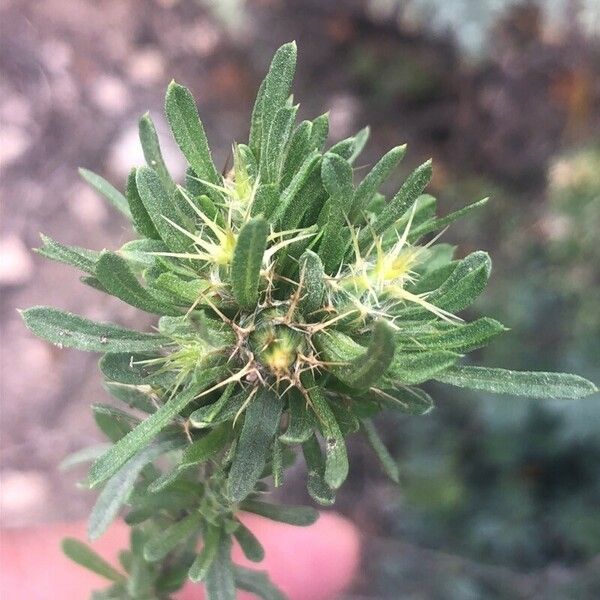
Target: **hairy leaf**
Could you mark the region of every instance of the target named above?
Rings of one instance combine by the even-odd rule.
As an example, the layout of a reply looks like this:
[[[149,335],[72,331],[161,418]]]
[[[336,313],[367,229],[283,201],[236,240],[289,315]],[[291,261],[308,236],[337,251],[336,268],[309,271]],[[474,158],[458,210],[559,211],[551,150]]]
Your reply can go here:
[[[102,177],[91,171],[80,167],[79,172],[80,176],[113,205],[119,211],[128,218],[131,218],[131,214],[129,208],[127,200],[118,190]]]
[[[260,279],[260,270],[268,236],[268,223],[261,217],[255,217],[244,225],[239,234],[234,253],[231,269],[231,280],[232,290],[235,300],[243,309],[250,310],[254,308],[258,300],[258,291]]]
[[[598,388],[591,382],[579,376],[570,374],[541,372],[524,372],[493,368],[466,366],[455,366],[435,375],[437,380],[451,385],[496,393],[544,399],[578,399],[597,392]]]
[[[86,351],[99,352],[141,352],[159,349],[169,342],[159,335],[134,331],[112,324],[97,323],[77,315],[49,307],[40,306],[31,308],[21,312],[26,325],[33,333],[60,347],[71,347]]]
[[[245,412],[244,422],[228,478],[228,493],[231,500],[235,502],[241,501],[253,490],[254,486],[259,479],[266,463],[268,453],[278,429],[282,408],[281,401],[275,393],[263,388],[251,400]]]

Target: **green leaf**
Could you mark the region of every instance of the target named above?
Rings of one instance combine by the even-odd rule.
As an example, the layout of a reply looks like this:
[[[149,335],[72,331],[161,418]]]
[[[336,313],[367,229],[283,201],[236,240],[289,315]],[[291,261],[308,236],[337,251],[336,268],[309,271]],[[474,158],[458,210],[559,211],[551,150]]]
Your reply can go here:
[[[363,230],[359,236],[359,243],[362,249],[362,247],[371,243],[373,238],[382,234],[396,223],[409,209],[423,191],[431,179],[432,175],[432,164],[430,159],[411,173],[399,190],[389,203],[387,203],[373,225]]]
[[[206,388],[217,381],[223,374],[223,367],[205,368],[181,391],[171,398],[154,413],[118,442],[105,454],[96,461],[92,467],[89,477],[90,487],[95,487],[117,472],[123,464],[145,446]]]
[[[262,571],[257,571],[236,565],[234,565],[234,574],[236,586],[240,589],[251,593],[265,600],[286,600],[286,598],[270,581],[267,573]]]
[[[308,471],[307,477],[307,489],[311,498],[321,505],[330,506],[335,502],[335,493],[325,481],[324,476],[326,466],[317,437],[313,435],[301,445]]]
[[[131,500],[132,508],[125,517],[125,522],[130,525],[136,525],[156,516],[160,512],[165,512],[177,515],[183,510],[197,503],[199,495],[202,495],[202,486],[195,482],[193,489],[179,488],[173,484],[168,488],[155,492],[149,488],[147,495],[142,495],[132,494]]]
[[[21,312],[26,325],[34,334],[60,347],[71,347],[86,351],[99,352],[140,352],[160,349],[169,341],[159,335],[134,331],[112,324],[97,323],[80,316],[49,307],[37,306]]]
[[[146,288],[142,287],[138,280],[128,266],[126,261],[115,253],[106,251],[101,254],[96,266],[96,277],[108,293],[141,310],[154,314],[178,316],[182,314],[182,309],[172,307],[157,300]]]
[[[488,203],[489,198],[485,198],[441,218],[436,218],[427,221],[411,231],[409,238],[413,241],[425,235],[434,231],[438,231],[449,225],[459,219],[460,219],[473,211],[483,207]]]
[[[109,405],[103,404],[93,404],[92,408],[94,419],[98,427],[112,442],[116,442],[127,434],[135,425],[139,423],[139,419],[121,410]]]
[[[374,385],[386,371],[390,365],[394,356],[394,334],[392,328],[383,320],[379,320],[374,324],[370,342],[366,352],[352,361],[348,368],[345,380],[352,387],[359,388],[365,388]]]
[[[397,382],[410,385],[419,384],[432,378],[454,364],[461,355],[448,351],[428,351],[413,353],[407,353],[399,349],[395,354],[393,359],[385,376],[393,383]]]
[[[348,213],[349,220],[354,223],[362,211],[366,210],[368,205],[381,186],[387,179],[399,162],[404,158],[406,151],[406,145],[394,147],[385,154],[365,177],[357,187],[354,193]]]
[[[145,238],[159,241],[161,237],[147,211],[138,191],[136,180],[137,174],[137,169],[133,168],[130,172],[127,181],[127,186],[126,190],[128,203],[131,214],[134,227],[138,234]]]
[[[493,368],[469,366],[456,366],[436,375],[435,379],[442,382],[459,387],[465,387],[489,392],[542,399],[579,399],[599,391],[595,384],[577,375],[558,373],[536,372],[524,372]]]
[[[283,107],[278,109],[271,124],[266,141],[261,152],[260,171],[261,180],[266,183],[275,183],[279,182],[282,167],[285,156],[285,150],[290,138],[298,107]],[[268,216],[272,211],[268,210],[264,213]]]
[[[221,450],[222,450],[229,439],[231,428],[227,423],[223,425],[218,426],[211,430],[205,435],[186,447],[178,468],[183,469],[203,463],[214,456]]]
[[[319,222],[324,217],[323,232],[318,251],[326,273],[333,274],[338,270],[347,248],[350,238],[350,233],[346,225],[345,216],[348,211],[353,194],[352,179],[352,169],[348,161],[330,152],[323,156],[321,171],[323,185],[330,197],[319,218]]]
[[[430,349],[452,350],[463,353],[485,346],[492,338],[507,330],[504,326],[496,320],[485,317],[463,325],[459,324],[453,325],[445,329],[429,333],[418,334],[414,336],[410,336],[403,334],[396,336],[396,344],[400,348],[412,351],[419,351],[425,348]]]
[[[399,483],[399,472],[397,463],[391,455],[380,437],[375,427],[371,421],[366,419],[362,421],[362,429],[369,443],[379,460],[385,472],[395,483]]]
[[[226,387],[224,392],[216,402],[201,407],[190,414],[189,420],[192,426],[199,429],[210,427],[218,423],[221,423],[233,419],[246,400],[248,395],[243,392],[231,397],[234,386],[230,384]]]
[[[244,499],[254,488],[265,466],[269,450],[279,427],[279,422],[282,410],[282,402],[278,396],[266,388],[261,388],[254,398],[250,402],[245,412],[244,422],[228,477],[228,496],[234,502],[238,502]]]
[[[358,132],[354,137],[352,152],[348,160],[352,164],[360,154],[364,148],[370,136],[370,126],[366,126]]]
[[[339,398],[337,399],[330,399],[329,405],[341,430],[343,436],[346,437],[358,431],[360,426],[358,419],[351,410],[351,404],[348,403]]]
[[[190,91],[186,88],[173,81],[168,86],[165,103],[166,116],[176,141],[197,177],[213,184],[220,184],[221,178],[214,165],[203,125],[199,117],[195,101]]]
[[[335,154],[327,152],[323,157],[321,169],[321,174],[324,187],[328,194],[334,198],[341,198],[346,204],[346,209],[353,194],[352,179],[352,167],[348,161]]]
[[[306,373],[300,378],[308,394],[325,440],[326,464],[324,476],[325,481],[333,490],[338,489],[347,477],[349,465],[345,442],[338,424],[320,387],[315,384],[314,380],[310,374]]]
[[[272,447],[271,470],[273,485],[276,488],[280,487],[283,483],[284,464],[283,463],[283,450],[281,441],[276,437],[273,442]]]
[[[99,366],[100,370],[108,380],[122,384],[131,385],[152,385],[170,389],[174,384],[177,376],[177,372],[161,370],[160,367],[140,363],[150,358],[157,358],[153,356],[125,353],[109,353],[100,359]]]
[[[230,536],[222,533],[218,542],[216,553],[206,574],[205,589],[208,600],[236,600],[235,583],[234,579],[233,566],[231,559],[231,548],[232,544]]]
[[[148,112],[139,119],[139,136],[145,159],[148,166],[157,172],[166,190],[175,190],[175,185],[169,173],[163,158],[158,137],[155,126]]]
[[[246,223],[240,231],[235,248],[231,268],[231,284],[234,297],[240,307],[247,310],[252,310],[258,302],[258,291],[260,279],[260,270],[263,257],[266,247],[269,228],[267,222],[261,217],[255,217]]]
[[[110,443],[100,443],[102,444],[97,444],[83,448],[70,454],[59,463],[59,470],[64,471],[68,470],[83,463],[93,461],[106,451],[110,447]]]
[[[96,263],[101,253],[90,250],[73,246],[64,245],[41,233],[41,237],[43,245],[35,251],[44,257],[73,266],[94,276]]]
[[[151,562],[159,561],[163,559],[179,545],[192,535],[198,533],[203,519],[199,512],[193,512],[177,522],[162,530],[148,540],[144,546],[144,559]]]
[[[197,582],[204,580],[216,556],[220,544],[221,534],[221,530],[216,526],[211,524],[207,524],[205,533],[203,537],[203,547],[190,568],[188,575],[191,581]]]
[[[380,390],[373,388],[369,398],[374,399],[379,403],[396,410],[409,414],[419,416],[427,414],[434,408],[434,403],[430,395],[418,388],[405,387],[400,388]]]
[[[325,274],[323,265],[318,255],[310,250],[306,250],[301,256],[299,260],[299,266],[302,285],[300,307],[304,315],[309,317],[318,310],[322,308],[326,291]]]
[[[289,444],[294,444],[301,443],[309,439],[313,432],[315,425],[315,420],[312,412],[308,410],[307,404],[305,400],[294,387],[288,394],[288,418],[289,422],[286,431],[278,438],[283,442]]]
[[[329,131],[329,113],[327,112],[313,120],[312,125],[313,125],[311,135],[311,147],[317,150],[321,151],[327,139]]]
[[[311,144],[311,137],[313,125],[311,121],[305,120],[296,128],[290,140],[281,174],[280,185],[283,189],[289,185],[294,175],[299,169],[303,162],[306,156],[310,154],[312,149]]]
[[[142,268],[151,268],[155,266],[157,262],[157,257],[150,254],[156,252],[168,252],[168,248],[161,240],[155,239],[149,239],[143,238],[132,240],[127,242],[118,250],[118,254],[125,259],[130,266],[136,270]]]
[[[169,249],[174,252],[188,252],[192,246],[192,240],[176,228],[173,223],[185,229],[187,218],[178,207],[178,205],[174,200],[174,194],[170,194],[164,187],[157,173],[148,167],[141,167],[136,170],[136,185],[143,204],[156,230]]]
[[[103,387],[114,397],[123,402],[128,406],[150,414],[156,410],[156,405],[154,404],[150,395],[150,387],[147,392],[136,387],[115,382],[104,382]]]
[[[276,505],[254,500],[246,499],[240,505],[241,509],[270,519],[276,521],[298,526],[308,526],[313,524],[318,518],[319,514],[314,508],[306,506],[294,506]]]
[[[137,478],[145,466],[166,452],[177,446],[172,440],[149,446],[143,449],[135,456],[123,464],[108,481],[99,496],[93,508],[89,518],[87,530],[89,538],[94,540],[102,535],[117,516],[121,508],[130,496]]]
[[[116,583],[123,583],[125,580],[125,576],[106,561],[91,548],[86,544],[74,538],[65,538],[62,542],[62,550],[65,555],[73,561],[83,567],[107,579]]]
[[[253,562],[261,562],[264,558],[265,554],[264,549],[259,541],[253,533],[240,521],[238,521],[237,527],[234,531],[234,535],[246,557]]]
[[[488,253],[477,251],[464,258],[454,267],[450,269],[450,275],[438,288],[427,295],[427,301],[439,308],[455,314],[472,304],[486,287],[491,271],[491,261]],[[409,306],[394,311],[394,315],[401,316],[403,320],[414,319],[427,319],[431,318],[431,312],[422,307]]]
[[[307,209],[314,201],[315,196],[323,191],[318,170],[321,159],[320,155],[315,151],[306,157],[299,169],[281,195],[279,203],[270,218],[271,222],[278,223],[281,230],[292,229],[297,227]]]
[[[255,156],[262,162],[261,152],[266,143],[266,138],[278,109],[284,107],[289,96],[296,65],[297,50],[295,42],[291,42],[279,47],[273,58],[268,73],[260,87],[252,115],[249,145]]]
[[[79,175],[96,190],[100,194],[105,198],[118,210],[128,218],[132,217],[127,200],[118,190],[102,177],[91,171],[83,168],[79,168]]]
[[[394,355],[394,333],[384,320],[379,320],[374,326],[369,347],[365,348],[346,335],[336,330],[328,330],[315,334],[314,340],[318,350],[323,353],[323,358],[328,362],[333,363],[327,368],[341,381],[350,387],[363,388],[372,386],[386,371],[392,362]]]
[[[488,254],[478,250],[461,260],[448,279],[434,292],[428,297],[429,301],[440,307],[452,312],[457,312],[469,306],[481,293],[486,287],[491,271],[491,261]]]

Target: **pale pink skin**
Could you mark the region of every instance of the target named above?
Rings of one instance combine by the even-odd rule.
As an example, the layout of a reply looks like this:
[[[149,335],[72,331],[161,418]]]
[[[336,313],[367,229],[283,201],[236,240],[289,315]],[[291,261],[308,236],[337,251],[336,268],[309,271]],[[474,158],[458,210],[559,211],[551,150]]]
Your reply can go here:
[[[257,565],[246,560],[238,546],[234,546],[234,559],[236,563],[255,568],[268,570],[272,581],[292,600],[334,600],[349,586],[358,570],[360,555],[360,540],[356,529],[349,521],[334,513],[323,513],[317,522],[309,527],[296,527],[277,523],[255,515],[244,515],[243,520],[262,542],[266,552],[265,561]],[[92,590],[105,587],[106,581],[73,563],[61,554],[60,540],[67,536],[85,540],[85,523],[49,525],[27,529],[2,530],[0,546],[0,598],[8,600],[86,600]],[[128,547],[128,527],[118,522],[93,546],[98,552],[116,565],[115,558],[119,550]],[[200,600],[205,597],[200,586],[189,584],[176,596],[177,600]],[[252,594],[239,592],[239,600],[256,599]]]

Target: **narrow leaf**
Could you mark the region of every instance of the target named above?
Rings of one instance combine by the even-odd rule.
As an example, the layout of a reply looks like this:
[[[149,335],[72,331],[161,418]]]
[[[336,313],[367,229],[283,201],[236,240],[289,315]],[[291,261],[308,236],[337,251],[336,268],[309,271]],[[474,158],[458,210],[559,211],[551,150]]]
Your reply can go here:
[[[175,447],[173,440],[155,444],[145,448],[123,465],[109,480],[98,497],[90,515],[87,529],[89,538],[93,540],[101,536],[116,517],[132,491],[136,480],[144,467],[159,456]]]
[[[218,544],[216,554],[206,574],[205,587],[207,600],[235,600],[236,596],[233,566],[231,559],[231,548],[232,544],[230,536],[225,534],[221,534]]]
[[[595,384],[577,375],[558,373],[536,372],[524,372],[493,368],[469,366],[456,366],[436,375],[435,379],[444,383],[460,387],[465,387],[489,392],[542,399],[579,399],[599,391]]]
[[[254,398],[250,402],[245,414],[244,422],[228,478],[228,494],[230,499],[235,502],[243,500],[254,488],[265,466],[269,450],[278,429],[282,408],[281,401],[276,394],[265,388],[261,388]]]
[[[221,178],[214,165],[203,125],[199,117],[195,101],[190,91],[186,88],[172,81],[168,87],[165,103],[166,115],[174,137],[191,167],[199,178],[214,184],[220,184]]]
[[[116,254],[106,251],[101,254],[96,266],[96,277],[108,293],[141,310],[154,314],[178,316],[182,314],[182,310],[163,303],[156,299],[147,289],[143,287],[128,266],[125,260]]]
[[[86,544],[74,538],[65,538],[62,542],[62,552],[69,558],[81,566],[107,579],[116,583],[123,583],[125,580],[125,576],[106,561],[91,548]]]
[[[43,245],[35,251],[44,257],[73,266],[94,276],[96,263],[101,253],[90,250],[73,246],[64,245],[41,233],[41,237]]]
[[[392,383],[399,382],[404,384],[413,385],[419,384],[432,378],[454,364],[461,355],[450,351],[429,351],[412,353],[408,353],[398,350],[395,354],[388,370],[386,376]]]
[[[299,262],[300,275],[302,284],[300,307],[304,315],[309,317],[318,310],[322,308],[326,290],[325,275],[323,265],[318,255],[310,250],[306,250],[301,256]]]
[[[146,445],[178,414],[189,404],[206,388],[217,381],[223,374],[223,369],[219,367],[203,369],[192,382],[187,385],[182,391],[175,395],[137,427],[118,442],[105,454],[95,462],[91,469],[89,479],[90,487],[95,487],[118,471],[122,465]]]
[[[191,581],[195,582],[199,582],[205,579],[208,572],[217,554],[221,536],[221,530],[216,526],[208,523],[203,538],[203,545],[202,549],[196,558],[189,571],[188,575]]]
[[[404,158],[406,151],[406,145],[394,147],[385,154],[365,177],[357,187],[354,193],[348,213],[349,220],[354,223],[362,211],[366,210],[368,205],[381,186],[387,179],[399,162]]]
[[[147,211],[138,191],[136,180],[137,173],[137,169],[133,168],[130,172],[127,181],[127,186],[126,190],[128,203],[131,214],[134,227],[138,234],[145,238],[153,240],[160,240],[161,237]]]
[[[362,388],[369,387],[375,384],[386,371],[390,365],[394,355],[394,336],[393,331],[389,325],[383,320],[378,320],[374,325],[370,342],[365,354],[354,359],[348,368],[348,373],[344,379],[353,387],[358,387]]]
[[[294,41],[283,45],[278,49],[273,58],[268,73],[260,87],[252,118],[249,146],[262,163],[261,151],[266,144],[266,138],[269,132],[271,124],[279,108],[284,107],[289,96],[296,65],[297,48]]]
[[[263,600],[286,600],[286,598],[273,584],[269,579],[268,574],[262,571],[257,571],[236,565],[234,565],[234,574],[236,586],[240,589],[251,593],[257,596]]]
[[[309,374],[304,374],[302,381],[305,387],[318,420],[322,432],[325,439],[326,465],[324,476],[325,481],[333,490],[338,489],[345,480],[348,473],[348,458],[344,439],[337,422],[321,390]]]
[[[134,331],[112,324],[97,323],[80,316],[48,307],[39,306],[31,308],[21,312],[26,325],[33,333],[60,347],[71,347],[86,351],[99,352],[140,352],[159,349],[169,342],[159,335]]]
[[[311,436],[316,425],[313,413],[309,410],[306,401],[294,387],[288,395],[288,418],[289,422],[285,433],[281,435],[279,439],[283,442],[289,444],[295,444],[304,442]]]
[[[412,205],[423,191],[431,179],[432,175],[432,168],[431,159],[412,172],[395,196],[385,206],[373,225],[361,232],[359,239],[359,243],[361,247],[372,242],[373,238],[382,234],[393,225],[397,220],[401,218]]]
[[[79,172],[80,176],[96,190],[100,194],[105,198],[124,215],[128,218],[131,218],[131,212],[130,212],[127,200],[118,190],[102,177],[91,171],[80,167]]]
[[[202,519],[202,515],[198,512],[194,512],[161,531],[149,539],[144,546],[144,559],[151,562],[163,560],[168,554],[189,537],[198,532]]]
[[[318,518],[319,514],[314,508],[306,506],[294,506],[276,505],[254,500],[246,499],[240,505],[241,509],[270,519],[276,521],[298,526],[308,526],[313,524]]]
[[[385,472],[395,483],[399,483],[399,472],[397,463],[391,455],[380,437],[375,427],[371,421],[366,419],[362,421],[362,428],[369,443],[379,460]]]
[[[173,226],[172,222],[185,229],[187,219],[184,213],[178,208],[178,204],[174,200],[174,194],[170,194],[168,190],[164,187],[157,173],[148,167],[142,167],[136,170],[136,186],[143,204],[156,230],[169,249],[174,252],[188,252],[193,244],[191,239]]]
[[[335,501],[335,495],[333,491],[325,481],[324,476],[326,465],[317,438],[313,435],[302,444],[302,448],[308,472],[307,485],[307,489],[311,498],[321,505],[328,506],[332,505]]]
[[[242,522],[238,521],[238,525],[234,532],[234,536],[242,549],[246,558],[254,562],[261,562],[264,558],[265,553],[264,549],[256,537]]]
[[[252,310],[258,301],[258,291],[260,279],[260,270],[268,236],[268,223],[261,217],[255,217],[246,223],[240,231],[234,252],[231,268],[231,284],[234,297],[239,306],[247,310]]]
[[[184,452],[178,468],[182,469],[203,463],[208,460],[222,450],[229,438],[231,427],[227,425],[221,425],[211,430],[205,435],[188,446]]]
[[[145,159],[148,166],[157,172],[166,189],[174,191],[175,185],[169,173],[163,158],[158,137],[154,123],[150,117],[149,113],[145,113],[139,120],[139,136]]]

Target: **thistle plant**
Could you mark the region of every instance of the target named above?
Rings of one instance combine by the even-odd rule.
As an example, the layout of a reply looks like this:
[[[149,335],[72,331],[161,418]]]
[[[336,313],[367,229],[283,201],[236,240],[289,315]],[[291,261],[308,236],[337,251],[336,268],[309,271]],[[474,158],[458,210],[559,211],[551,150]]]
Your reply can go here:
[[[99,176],[82,169],[82,176],[132,222],[138,237],[115,252],[70,247],[44,236],[40,254],[82,270],[82,282],[159,318],[154,332],[140,332],[46,307],[32,307],[21,314],[32,332],[59,346],[101,353],[100,367],[107,391],[124,405],[124,410],[101,403],[93,406],[95,420],[112,445],[85,449],[69,459],[70,464],[92,459],[87,485],[102,489],[89,519],[89,538],[97,539],[123,510],[131,531],[131,548],[122,553],[119,566],[108,565],[81,541],[66,539],[63,550],[78,563],[108,578],[111,587],[94,595],[98,599],[166,599],[188,580],[203,581],[209,598],[234,598],[238,587],[269,600],[283,597],[263,573],[232,564],[230,552],[234,538],[250,560],[260,562],[264,554],[259,540],[238,518],[243,510],[299,526],[311,524],[319,515],[313,507],[279,506],[265,499],[269,488],[283,486],[285,471],[300,454],[307,464],[307,491],[317,504],[330,506],[349,472],[346,437],[363,433],[392,481],[399,482],[398,466],[378,435],[371,419],[385,409],[420,416],[434,408],[432,398],[419,386],[429,380],[486,391],[541,398],[580,398],[596,391],[595,385],[576,375],[512,371],[468,365],[463,356],[506,330],[498,321],[486,317],[467,323],[459,316],[484,290],[492,267],[487,253],[477,252],[455,260],[452,247],[438,240],[450,223],[486,204],[485,199],[444,217],[436,216],[436,198],[423,193],[432,175],[431,160],[418,167],[389,200],[378,191],[405,155],[406,146],[391,148],[356,185],[353,164],[368,139],[368,128],[323,150],[328,133],[328,114],[294,125],[298,107],[289,94],[296,64],[296,45],[290,42],[277,50],[254,107],[248,144],[234,144],[232,168],[221,174],[213,162],[194,100],[189,90],[173,82],[166,93],[166,115],[174,137],[189,165],[183,186],[172,180],[163,160],[153,122],[147,113],[140,119],[140,137],[147,164],[131,171],[124,196]]]

